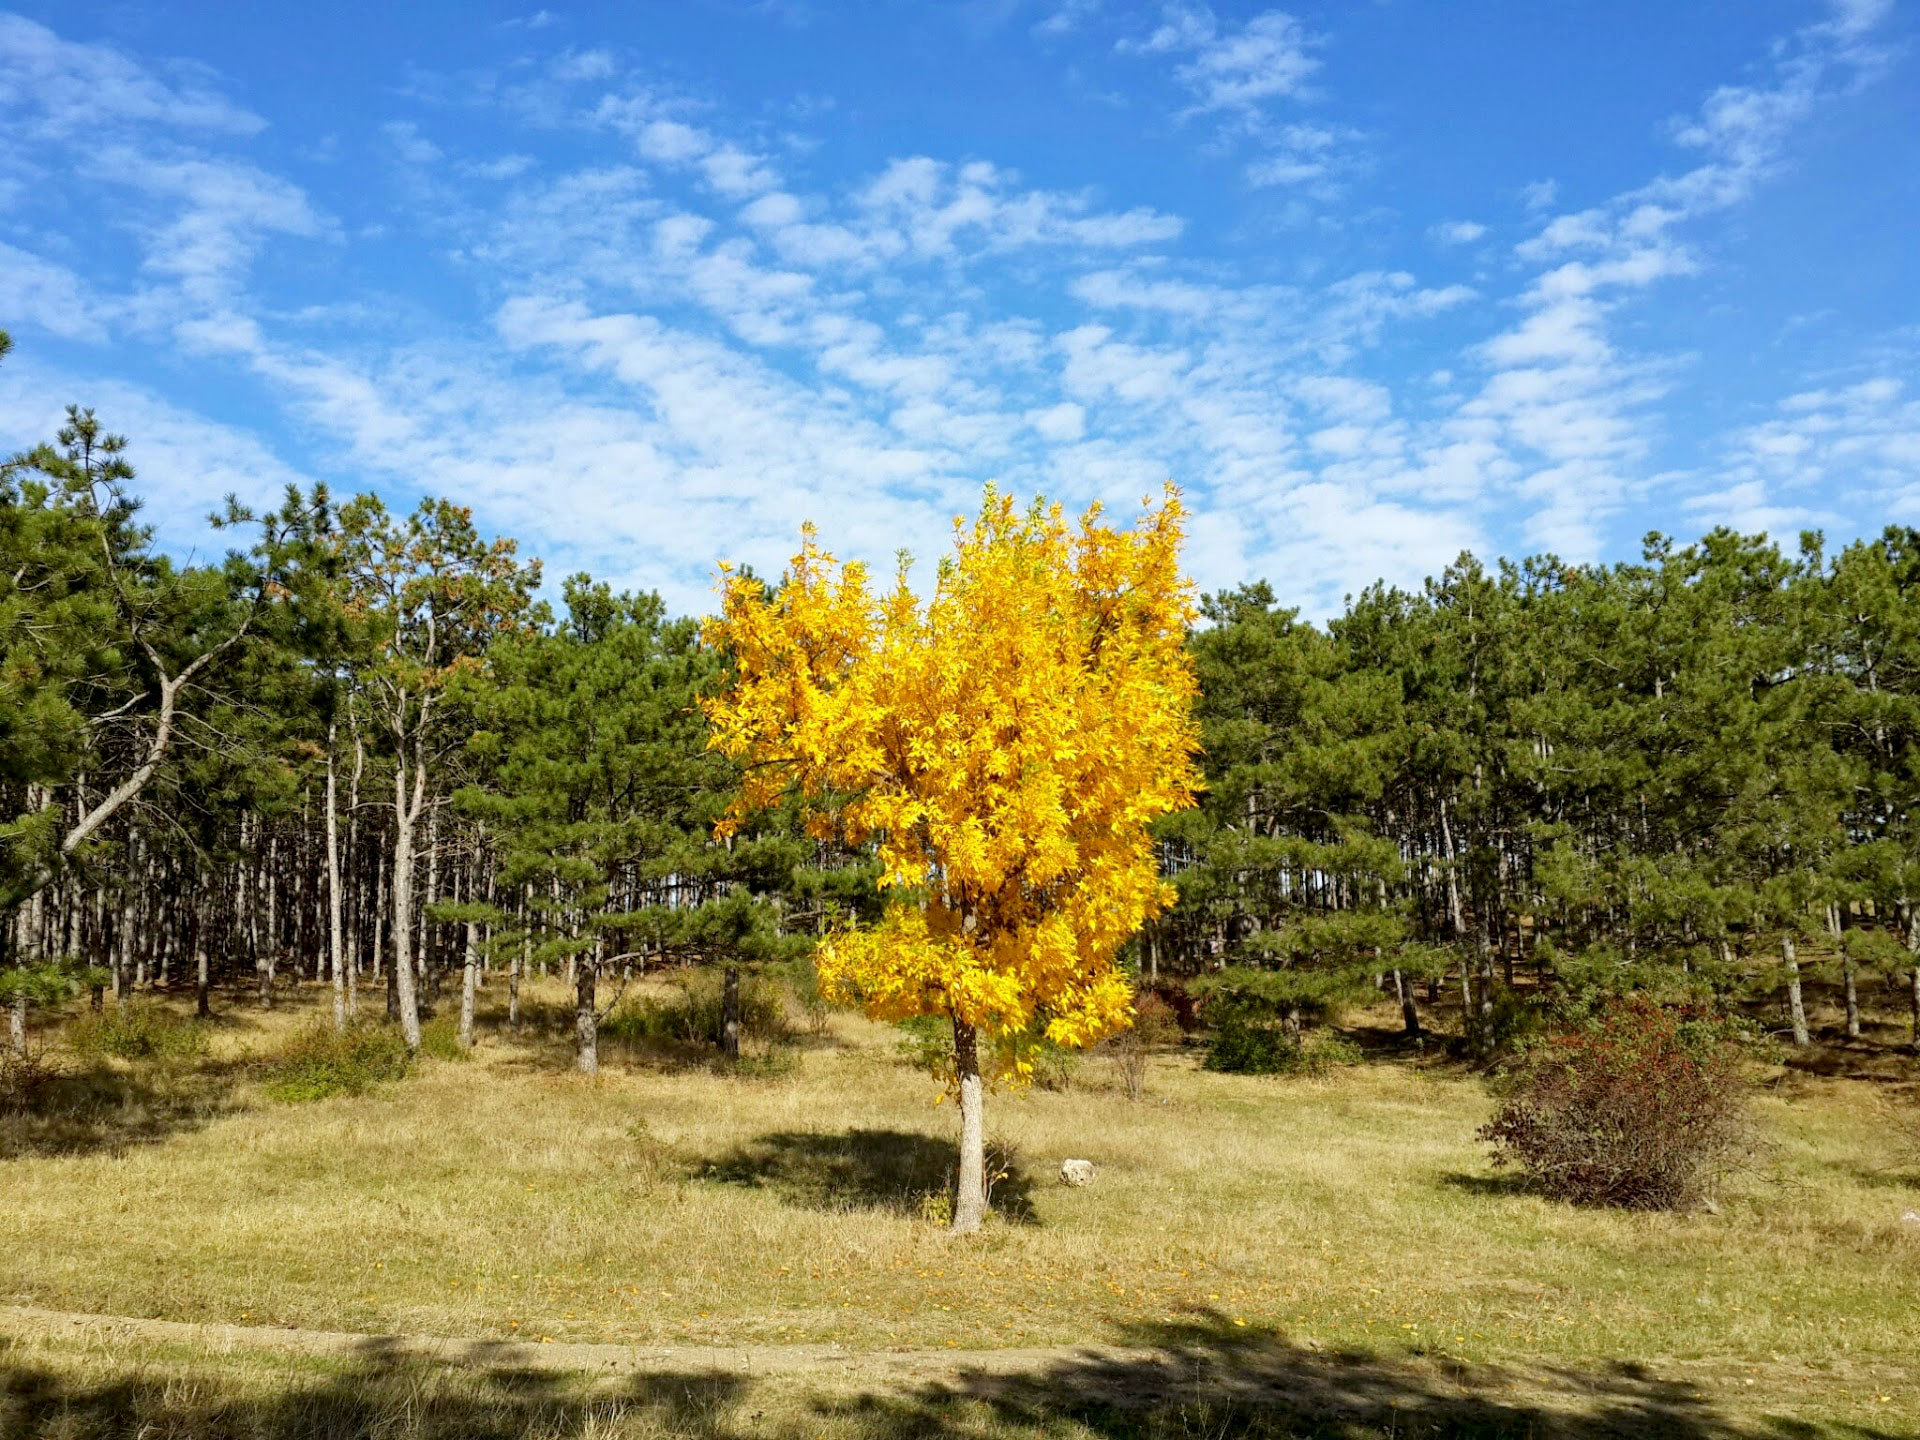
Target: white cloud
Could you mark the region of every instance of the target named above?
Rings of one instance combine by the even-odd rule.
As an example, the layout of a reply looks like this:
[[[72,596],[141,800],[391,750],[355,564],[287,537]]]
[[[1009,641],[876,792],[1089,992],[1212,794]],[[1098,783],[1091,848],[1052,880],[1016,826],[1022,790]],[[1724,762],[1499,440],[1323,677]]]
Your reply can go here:
[[[24,133],[43,138],[87,139],[107,130],[127,126],[160,126],[218,135],[253,135],[266,126],[260,117],[232,103],[213,88],[206,73],[192,67],[177,67],[180,79],[164,80],[110,46],[64,41],[47,28],[18,15],[0,14],[0,112],[25,112]]]
[[[0,241],[0,316],[10,326],[36,325],[60,337],[98,343],[107,339],[109,322],[118,314],[118,307],[95,293],[85,280],[71,269]]]
[[[1272,100],[1301,94],[1320,63],[1309,53],[1312,42],[1296,18],[1277,10],[1255,15],[1238,28],[1223,27],[1212,11],[1204,6],[1168,6],[1162,23],[1142,42],[1123,43],[1123,48],[1146,54],[1163,53],[1190,56],[1176,66],[1175,76],[1194,97],[1191,113],[1256,111]]]
[[[1103,0],[1063,0],[1032,27],[1035,34],[1051,38],[1065,36],[1083,27],[1101,9]]]
[[[205,523],[229,493],[257,508],[276,505],[287,484],[310,485],[310,478],[281,459],[250,430],[230,426],[177,406],[146,388],[119,381],[85,377],[40,363],[30,351],[9,356],[0,372],[0,449],[9,453],[53,438],[70,403],[92,408],[108,431],[125,435],[136,474],[134,489],[143,502],[143,519],[155,525],[169,552],[219,556],[235,542]]]
[[[1521,468],[1515,491],[1530,507],[1529,539],[1585,559],[1599,549],[1602,523],[1647,482],[1640,472],[1658,434],[1649,407],[1669,390],[1670,362],[1624,354],[1610,337],[1615,314],[1629,300],[1661,281],[1695,273],[1704,263],[1683,235],[1689,227],[1744,201],[1778,164],[1793,133],[1827,92],[1856,79],[1878,59],[1862,40],[1857,7],[1833,21],[1814,24],[1778,45],[1767,77],[1754,84],[1718,87],[1693,114],[1672,126],[1676,142],[1701,156],[1694,168],[1629,189],[1599,205],[1553,215],[1514,249],[1518,260],[1541,268],[1519,299],[1520,320],[1476,348],[1473,357],[1490,370],[1479,392],[1461,403],[1459,418],[1492,425],[1499,444]],[[1522,196],[1537,211],[1555,203],[1557,187],[1543,181]]]
[[[1725,459],[1715,479],[1717,488],[1687,502],[1690,508],[1728,514],[1738,505],[1747,515],[1772,510],[1797,516],[1794,525],[1831,524],[1841,496],[1877,497],[1886,514],[1920,515],[1920,401],[1900,378],[1882,375],[1846,386],[1801,392],[1781,400],[1776,417],[1736,431],[1728,439]]]
[[[439,147],[421,135],[416,124],[409,121],[388,122],[381,127],[383,134],[397,155],[408,164],[423,166],[433,164],[442,158],[443,153]]]
[[[902,541],[936,548],[984,479],[1122,507],[1178,477],[1197,506],[1191,560],[1209,588],[1268,572],[1315,615],[1382,574],[1405,584],[1437,569],[1517,506],[1532,542],[1591,552],[1601,520],[1645,492],[1655,429],[1647,407],[1673,380],[1672,364],[1630,352],[1615,332],[1630,299],[1709,261],[1694,224],[1765,175],[1791,136],[1793,104],[1719,91],[1676,136],[1700,164],[1600,204],[1538,219],[1520,247],[1510,309],[1489,335],[1470,309],[1477,291],[1386,268],[1351,270],[1337,246],[1258,283],[1172,214],[1079,189],[1038,187],[988,158],[906,154],[831,186],[811,177],[809,149],[714,106],[647,90],[603,52],[575,51],[461,92],[543,162],[515,153],[442,165],[377,222],[396,236],[458,237],[452,269],[490,326],[381,305],[267,308],[248,292],[258,257],[337,232],[306,193],[226,145],[118,130],[92,152],[71,151],[75,181],[122,207],[139,248],[119,291],[111,267],[76,269],[56,246],[0,252],[0,306],[25,297],[29,324],[94,341],[134,327],[267,397],[346,485],[376,485],[406,502],[421,484],[472,499],[485,524],[521,534],[560,571],[583,565],[617,582],[660,585],[675,605],[704,606],[711,562],[724,553],[776,572],[803,518],[818,519],[844,552],[884,564]],[[1360,137],[1336,123],[1282,123],[1315,75],[1314,42],[1279,11],[1228,24],[1204,10],[1176,7],[1134,51],[1169,56],[1195,116],[1237,146],[1249,180],[1334,195]],[[1709,486],[1731,508],[1810,506],[1787,492],[1850,464],[1903,486],[1910,400],[1881,389],[1808,392],[1742,438]],[[1371,376],[1371,352],[1417,350],[1423,383],[1398,396]],[[423,166],[443,157],[403,118],[386,139]],[[1480,221],[1446,220],[1429,233],[1439,245],[1485,241]],[[1788,56],[1765,91],[1813,84]],[[1842,20],[1807,48],[1842,46]],[[577,155],[546,144],[558,126]]]
[[[1068,443],[1080,440],[1085,435],[1086,423],[1085,410],[1080,405],[1070,402],[1063,402],[1053,406],[1027,411],[1025,417],[1028,424],[1046,440],[1057,443]]]

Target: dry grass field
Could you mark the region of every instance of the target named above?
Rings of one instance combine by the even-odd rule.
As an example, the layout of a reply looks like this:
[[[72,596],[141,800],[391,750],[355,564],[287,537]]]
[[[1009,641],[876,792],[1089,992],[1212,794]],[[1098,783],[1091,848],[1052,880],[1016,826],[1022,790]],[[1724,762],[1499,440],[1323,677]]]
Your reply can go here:
[[[1144,1102],[1130,1103],[1100,1056],[1083,1058],[1068,1089],[994,1095],[988,1125],[1006,1147],[993,1224],[976,1240],[953,1241],[934,1223],[952,1161],[952,1116],[890,1029],[840,1014],[780,1057],[723,1074],[690,1054],[608,1044],[597,1081],[572,1074],[557,985],[531,996],[528,1027],[511,1037],[491,1008],[471,1059],[436,1059],[366,1094],[285,1105],[266,1096],[258,1062],[320,1013],[311,999],[264,1014],[237,1002],[215,1021],[207,1054],[180,1062],[69,1061],[34,1109],[0,1116],[0,1305],[239,1326],[649,1347],[681,1357],[618,1381],[419,1363],[370,1351],[274,1357],[0,1319],[1,1420],[10,1434],[1306,1434],[1787,1433],[1920,1434],[1920,1225],[1920,1174],[1904,1146],[1912,1078],[1896,1066],[1878,1083],[1778,1070],[1760,1078],[1755,1106],[1771,1147],[1731,1183],[1715,1214],[1644,1215],[1575,1210],[1531,1196],[1491,1170],[1472,1133],[1491,1108],[1483,1081],[1422,1057],[1386,1056],[1319,1081],[1211,1075],[1183,1050],[1155,1057]],[[775,1347],[742,1372],[741,1348],[838,1345],[852,1359],[832,1373],[781,1364]],[[1054,1178],[1067,1155],[1096,1161],[1096,1184],[1071,1190]],[[913,1352],[917,1371],[866,1375],[857,1358]]]

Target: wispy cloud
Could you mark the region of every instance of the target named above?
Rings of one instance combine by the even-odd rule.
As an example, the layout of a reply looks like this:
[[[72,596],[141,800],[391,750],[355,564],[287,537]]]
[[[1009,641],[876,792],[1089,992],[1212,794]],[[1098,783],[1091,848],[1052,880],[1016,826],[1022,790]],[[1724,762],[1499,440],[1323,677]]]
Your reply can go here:
[[[1532,508],[1528,539],[1582,557],[1597,552],[1602,523],[1629,499],[1655,434],[1652,404],[1667,392],[1673,359],[1624,353],[1611,332],[1619,309],[1657,283],[1696,273],[1704,263],[1689,235],[1694,226],[1747,200],[1784,158],[1792,136],[1824,95],[1857,82],[1884,58],[1868,37],[1878,12],[1868,4],[1842,5],[1827,19],[1805,27],[1778,45],[1765,78],[1749,85],[1718,87],[1694,113],[1672,122],[1674,142],[1701,158],[1690,168],[1657,177],[1586,209],[1554,214],[1514,250],[1519,261],[1538,268],[1519,300],[1520,320],[1479,347],[1475,356],[1488,373],[1479,392],[1460,407],[1462,417],[1494,422],[1501,444],[1526,468],[1517,490]],[[1553,204],[1557,191],[1544,184],[1530,188],[1527,201],[1538,208]]]
[[[1314,43],[1297,19],[1279,10],[1257,14],[1238,27],[1223,26],[1212,10],[1204,6],[1172,5],[1166,9],[1162,22],[1143,40],[1122,42],[1123,48],[1139,54],[1166,54],[1186,57],[1175,66],[1175,76],[1192,95],[1190,114],[1228,113],[1249,116],[1261,113],[1272,100],[1302,95],[1321,62],[1311,53]]]
[[[1472,244],[1484,238],[1488,233],[1488,228],[1484,224],[1469,220],[1454,220],[1440,223],[1430,229],[1429,234],[1439,244],[1453,246]]]
[[[1653,485],[1659,398],[1678,382],[1681,361],[1628,343],[1629,306],[1714,265],[1708,221],[1743,202],[1784,161],[1815,104],[1873,66],[1871,7],[1855,5],[1790,39],[1749,86],[1714,91],[1670,132],[1686,165],[1591,206],[1562,205],[1552,185],[1530,187],[1531,231],[1508,251],[1481,220],[1417,218],[1407,231],[1448,274],[1470,259],[1474,285],[1433,282],[1363,244],[1295,265],[1249,261],[1142,188],[1074,186],[1055,164],[1042,184],[992,157],[917,147],[823,177],[811,145],[782,138],[797,120],[677,92],[612,48],[541,52],[530,37],[499,70],[419,82],[365,151],[387,204],[342,204],[353,231],[262,155],[259,119],[223,100],[217,79],[0,21],[0,113],[25,123],[95,214],[119,217],[111,248],[23,232],[0,246],[0,317],[83,346],[137,335],[238,393],[312,473],[350,487],[456,492],[551,559],[702,606],[719,555],[777,570],[802,519],[820,519],[849,553],[884,562],[903,541],[935,547],[984,479],[1122,505],[1177,478],[1196,504],[1192,564],[1207,587],[1272,573],[1314,614],[1381,575],[1413,583],[1464,549],[1525,540],[1592,554],[1607,518]],[[1305,193],[1336,213],[1362,139],[1339,120],[1320,40],[1278,10],[1235,21],[1188,5],[1163,11],[1123,47],[1159,75],[1198,144],[1227,148],[1249,183]],[[1916,404],[1890,375],[1797,395],[1684,478],[1696,516],[1814,516],[1822,478],[1844,470],[1920,504],[1912,478]],[[296,474],[269,446],[121,382],[88,389],[134,437],[164,515],[202,506],[222,443],[263,479]],[[297,300],[261,297],[258,276],[323,246],[352,265],[403,244],[455,305],[333,294],[307,274]],[[46,425],[58,376],[8,367],[0,433]],[[1090,3],[1041,12],[1042,54],[1129,22]],[[1418,355],[1419,384],[1388,384],[1381,355]],[[106,76],[112,96],[76,94],[76,78]]]
[[[8,114],[15,136],[46,140],[87,138],[104,128],[151,125],[217,135],[253,135],[265,128],[266,121],[220,94],[211,76],[194,67],[176,66],[174,76],[161,76],[111,46],[69,43],[44,26],[17,15],[0,13],[0,114]]]

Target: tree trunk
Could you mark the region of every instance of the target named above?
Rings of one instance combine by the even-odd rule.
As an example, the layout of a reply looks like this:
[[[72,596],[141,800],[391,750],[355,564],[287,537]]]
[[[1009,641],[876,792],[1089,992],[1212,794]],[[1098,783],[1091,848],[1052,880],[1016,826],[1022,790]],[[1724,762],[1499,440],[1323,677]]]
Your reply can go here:
[[[1916,959],[1910,978],[1911,986],[1912,1048],[1916,1054],[1920,1054],[1920,959]],[[1907,909],[1907,946],[1910,954],[1920,957],[1920,905],[1909,905]]]
[[[27,1003],[25,995],[21,993],[16,995],[9,1010],[9,1024],[10,1048],[15,1057],[24,1058],[27,1052]]]
[[[196,945],[196,1012],[199,1017],[206,1018],[210,1015],[210,974],[208,948],[203,937]]]
[[[721,1049],[728,1059],[737,1059],[740,1052],[740,973],[737,965],[728,965],[725,970],[723,988]]]
[[[953,1023],[956,1068],[960,1095],[961,1128],[956,1189],[953,1202],[952,1231],[960,1234],[978,1232],[984,1220],[986,1200],[984,1143],[984,1092],[978,1057],[977,1034],[973,1026],[955,1018]]]
[[[1416,994],[1413,983],[1407,979],[1399,968],[1395,968],[1392,973],[1403,1016],[1404,1033],[1411,1038],[1417,1038],[1422,1034]]]
[[[508,993],[509,1001],[509,1029],[517,1033],[520,1026],[520,982],[525,969],[530,943],[530,932],[523,935],[520,945],[510,964]]]
[[[1783,934],[1781,941],[1783,961],[1787,979],[1787,995],[1794,1045],[1805,1046],[1810,1044],[1810,1033],[1803,1002],[1800,971],[1794,939],[1790,934]]]
[[[596,992],[597,964],[592,956],[575,958],[576,1025],[577,1067],[582,1074],[593,1076],[598,1073]]]
[[[1826,908],[1827,927],[1831,938],[1841,957],[1842,969],[1846,1035],[1852,1040],[1861,1037],[1861,1021],[1857,990],[1857,969],[1853,956],[1846,951],[1842,913],[1838,903],[1829,902]]]
[[[1843,952],[1842,960],[1844,996],[1846,1016],[1846,1033],[1849,1039],[1859,1039],[1862,1033],[1860,1008],[1858,1000],[1856,966],[1853,955]]]
[[[1494,984],[1493,954],[1487,935],[1482,933],[1479,944],[1477,984],[1478,992],[1478,1021],[1477,1025],[1478,1043],[1483,1054],[1491,1055],[1495,1047],[1495,1024],[1493,994]]]
[[[477,925],[469,919],[465,931],[465,951],[459,1031],[459,1042],[463,1049],[472,1049],[474,1042],[474,1016],[478,966],[477,941]]]
[[[345,1030],[347,1013],[340,855],[338,827],[335,758],[336,726],[330,722],[327,749],[325,804],[325,834],[328,901],[329,951],[333,997],[333,1018],[336,1031]]]
[[[425,769],[415,761],[412,792],[409,796],[405,762],[395,761],[395,809],[396,825],[392,887],[392,962],[390,968],[389,1013],[399,1020],[407,1050],[417,1054],[421,1041],[420,1019],[410,946],[413,919],[412,902],[414,859],[414,830],[424,798]]]

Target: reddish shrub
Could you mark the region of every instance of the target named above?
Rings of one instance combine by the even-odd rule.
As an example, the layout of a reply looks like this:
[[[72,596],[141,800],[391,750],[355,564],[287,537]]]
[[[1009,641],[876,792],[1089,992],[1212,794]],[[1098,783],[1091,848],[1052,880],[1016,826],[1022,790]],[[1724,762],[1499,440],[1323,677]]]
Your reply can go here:
[[[1724,1027],[1715,1017],[1696,1010],[1664,1008],[1638,995],[1611,1003],[1594,1021],[1579,1030],[1558,1034],[1529,1057],[1516,1076],[1513,1092],[1478,1137],[1494,1145],[1494,1164],[1518,1167],[1545,1193],[1575,1203],[1637,1209],[1685,1209],[1704,1200],[1711,1183],[1746,1146],[1749,1138],[1744,1090]]]

